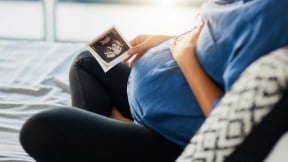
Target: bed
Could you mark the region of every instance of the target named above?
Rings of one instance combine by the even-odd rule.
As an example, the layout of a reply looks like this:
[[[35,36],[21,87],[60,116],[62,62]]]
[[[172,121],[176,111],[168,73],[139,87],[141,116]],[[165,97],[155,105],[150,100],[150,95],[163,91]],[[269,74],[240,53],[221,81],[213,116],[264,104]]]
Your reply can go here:
[[[32,115],[43,110],[58,106],[69,106],[70,104],[69,88],[68,83],[68,75],[69,67],[75,57],[85,46],[80,43],[52,43],[33,41],[22,41],[0,40],[0,162],[29,162],[33,161],[23,150],[19,143],[18,136],[19,131],[24,121]]]
[[[68,83],[68,73],[70,65],[79,52],[85,50],[85,47],[83,43],[52,43],[37,41],[26,41],[0,40],[0,162],[33,162],[34,160],[27,155],[20,145],[18,137],[20,128],[27,118],[36,113],[56,106],[61,107],[65,107],[70,106],[70,95]],[[266,160],[266,162],[288,162],[288,157],[286,153],[288,146],[288,132],[280,141]]]

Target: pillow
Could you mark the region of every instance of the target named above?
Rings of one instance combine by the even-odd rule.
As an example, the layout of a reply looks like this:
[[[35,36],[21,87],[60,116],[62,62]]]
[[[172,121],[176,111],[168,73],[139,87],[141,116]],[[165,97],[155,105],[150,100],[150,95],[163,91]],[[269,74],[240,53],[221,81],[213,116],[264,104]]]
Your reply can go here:
[[[288,113],[287,109],[288,105],[288,92],[287,88],[288,84],[288,47],[276,51],[257,60],[248,67],[221,100],[219,104],[206,120],[179,157],[177,158],[176,162],[247,162],[262,162],[271,150],[274,145],[283,133],[287,130],[288,126]]]

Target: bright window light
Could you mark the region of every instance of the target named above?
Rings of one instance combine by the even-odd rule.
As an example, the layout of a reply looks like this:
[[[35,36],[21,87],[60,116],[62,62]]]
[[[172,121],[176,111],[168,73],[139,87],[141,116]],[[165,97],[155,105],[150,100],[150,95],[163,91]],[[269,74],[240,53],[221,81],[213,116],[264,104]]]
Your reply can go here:
[[[151,0],[149,1],[152,5],[153,4],[161,6],[165,6],[165,7],[169,6],[184,5],[199,5],[205,1],[203,0]]]
[[[167,6],[171,6],[177,4],[177,1],[175,0],[155,0],[153,1],[156,5]]]

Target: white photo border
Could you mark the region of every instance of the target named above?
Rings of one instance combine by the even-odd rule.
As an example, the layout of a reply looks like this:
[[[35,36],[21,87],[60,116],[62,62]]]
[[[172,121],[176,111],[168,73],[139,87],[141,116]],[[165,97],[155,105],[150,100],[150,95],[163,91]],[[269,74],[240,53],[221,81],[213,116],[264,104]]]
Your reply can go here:
[[[91,41],[86,45],[91,54],[93,55],[100,65],[105,73],[108,71],[117,64],[121,62],[123,59],[128,57],[127,51],[131,48],[131,46],[123,35],[115,25],[114,25],[100,35]],[[99,53],[93,48],[93,45],[103,38],[104,37],[108,35],[110,32],[114,31],[119,35],[121,39],[121,43],[124,43],[125,46],[129,48],[125,49],[124,50],[119,56],[115,57],[116,58],[109,62],[108,62],[101,57]],[[118,38],[117,40],[119,41]]]

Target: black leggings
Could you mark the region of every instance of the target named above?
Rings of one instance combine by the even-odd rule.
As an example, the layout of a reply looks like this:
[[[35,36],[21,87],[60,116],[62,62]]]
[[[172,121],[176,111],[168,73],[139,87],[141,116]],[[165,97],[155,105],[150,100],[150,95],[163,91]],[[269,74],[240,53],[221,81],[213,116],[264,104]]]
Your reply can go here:
[[[126,88],[127,81],[130,70],[126,65],[120,64],[115,67],[105,74],[92,56],[87,52],[83,52],[77,57],[70,70],[70,82],[73,108],[57,108],[41,112],[31,117],[24,125],[21,131],[20,138],[21,143],[26,152],[39,162],[123,162],[172,162],[179,156],[183,149],[177,145],[171,143],[155,132],[143,126],[134,124],[125,123],[105,116],[110,116],[113,107],[117,108],[125,117],[132,119],[129,106],[127,99]],[[75,107],[81,107],[81,110]]]

